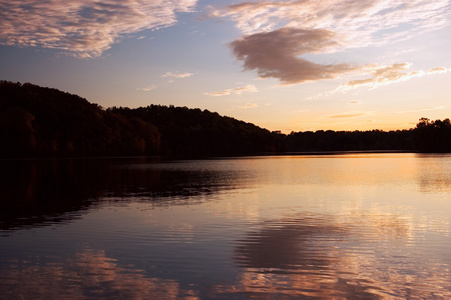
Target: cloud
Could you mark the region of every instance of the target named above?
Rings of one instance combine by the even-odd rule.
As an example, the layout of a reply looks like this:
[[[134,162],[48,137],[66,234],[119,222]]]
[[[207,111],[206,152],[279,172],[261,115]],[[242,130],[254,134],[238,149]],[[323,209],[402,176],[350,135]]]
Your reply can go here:
[[[368,113],[364,112],[343,112],[345,113],[334,114],[325,116],[325,118],[337,119],[354,118],[368,115]]]
[[[304,0],[270,1],[247,2],[221,7],[209,7],[209,17],[222,18],[227,18],[236,22],[236,27],[246,34],[253,34],[259,32],[268,32],[284,26],[299,28],[320,29],[327,29],[339,33],[343,33],[350,46],[358,46],[374,44],[396,40],[400,38],[408,38],[422,32],[437,29],[449,25],[450,0],[399,0],[395,1],[379,0],[330,0],[326,1]],[[412,26],[400,26],[406,24],[415,24]]]
[[[245,105],[241,106],[237,106],[237,108],[245,109],[254,108],[258,107],[258,104],[254,103],[246,103]]]
[[[170,77],[171,78],[185,78],[190,77],[194,75],[193,73],[187,73],[189,72],[184,73],[180,73],[176,72],[177,73],[168,72],[164,74],[160,77],[166,78]]]
[[[340,91],[345,91],[365,86],[371,89],[377,88],[377,87],[397,82],[406,81],[411,79],[415,77],[421,77],[425,74],[423,71],[403,72],[407,69],[412,65],[409,63],[398,63],[388,66],[378,67],[370,71],[372,77],[364,79],[353,80],[347,83],[341,85],[338,89]]]
[[[381,86],[404,81],[407,81],[413,78],[422,77],[426,75],[441,74],[446,73],[448,69],[443,67],[435,68],[427,72],[422,71],[422,70],[410,72],[405,71],[410,68],[412,64],[410,63],[398,63],[393,65],[385,66],[380,66],[373,69],[368,72],[372,75],[372,77],[364,79],[353,80],[347,83],[342,84],[338,87],[336,91],[344,92],[361,87],[366,87],[370,89],[374,89]]]
[[[190,299],[199,299],[194,290],[182,289],[180,283],[176,280],[149,277],[145,275],[145,271],[130,265],[125,268],[120,266],[116,259],[107,257],[104,250],[95,250],[87,249],[66,260],[62,263],[58,262],[38,265],[33,265],[24,263],[22,268],[13,268],[3,273],[9,280],[2,280],[2,295],[7,299],[65,299],[69,294],[71,299],[83,299],[87,297],[103,299],[109,298],[128,299],[177,299],[182,295],[186,295]]]
[[[427,111],[438,110],[444,109],[447,106],[440,106],[436,107],[430,107],[426,108],[414,109],[402,111],[396,112],[399,114],[415,112]]]
[[[335,34],[329,30],[321,29],[308,29],[282,28],[274,31],[254,34],[246,36],[231,43],[230,45],[234,54],[237,59],[244,61],[243,69],[250,70],[257,70],[258,75],[262,78],[267,78],[271,77],[279,79],[283,84],[292,84],[334,78],[339,74],[355,70],[362,67],[345,64],[332,64],[324,65],[311,62],[297,56],[309,53],[318,53],[327,51],[327,49],[338,44],[334,40]]]
[[[450,0],[399,0],[395,1],[379,0],[331,0],[325,1],[303,0],[264,1],[247,2],[221,7],[210,6],[208,17],[228,19],[234,21],[237,27],[245,35],[230,44],[236,59],[244,61],[244,70],[256,70],[261,78],[277,78],[284,84],[293,84],[335,78],[351,71],[359,71],[366,73],[367,66],[354,66],[346,63],[328,64],[319,64],[305,58],[306,54],[343,52],[348,49],[360,47],[374,47],[406,40],[422,33],[442,28],[450,24],[451,10]]]
[[[428,71],[428,74],[442,74],[446,73],[451,69],[449,69],[442,67],[437,67],[439,68],[434,68]]]
[[[0,44],[5,45],[27,47],[39,47],[57,49],[74,56],[87,58],[99,56],[116,42],[128,34],[149,29],[156,29],[173,25],[177,22],[176,17],[176,12],[188,12],[193,10],[197,0],[166,1],[162,0],[139,1],[133,0],[105,0],[101,2],[97,1],[75,0],[70,1],[58,0],[32,0],[12,1],[0,0]]]
[[[240,95],[244,92],[256,92],[258,91],[256,87],[253,85],[246,85],[245,87],[241,87],[233,89],[227,89],[222,91],[216,92],[204,93],[205,95],[214,96],[224,96],[232,94]]]
[[[155,89],[158,87],[154,84],[151,85],[147,87],[141,88],[137,88],[137,90],[145,91],[147,92]]]

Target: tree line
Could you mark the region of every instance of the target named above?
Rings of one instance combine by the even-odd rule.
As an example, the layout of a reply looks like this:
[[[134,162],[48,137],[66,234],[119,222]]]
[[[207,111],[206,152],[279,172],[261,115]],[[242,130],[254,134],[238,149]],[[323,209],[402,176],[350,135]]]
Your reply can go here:
[[[0,80],[0,156],[4,158],[15,157],[139,156],[165,155],[183,157],[198,157],[285,153],[290,152],[333,151],[396,150],[430,152],[451,152],[451,127],[449,119],[432,121],[423,117],[415,128],[407,130],[385,131],[378,130],[364,131],[320,131],[293,132],[287,135],[269,131],[252,124],[205,110],[171,106],[153,105],[131,109],[126,107],[114,107],[106,109],[83,98],[51,88],[40,87],[29,83],[16,83]]]

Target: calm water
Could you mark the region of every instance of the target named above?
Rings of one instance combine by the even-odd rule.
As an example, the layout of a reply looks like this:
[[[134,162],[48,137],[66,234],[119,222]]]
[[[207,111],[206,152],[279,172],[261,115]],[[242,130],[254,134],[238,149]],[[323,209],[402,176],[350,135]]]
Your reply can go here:
[[[0,299],[290,299],[307,298],[340,299],[451,298],[451,155],[385,154],[349,154],[343,155],[259,157],[167,162],[149,159],[119,159],[0,161]]]

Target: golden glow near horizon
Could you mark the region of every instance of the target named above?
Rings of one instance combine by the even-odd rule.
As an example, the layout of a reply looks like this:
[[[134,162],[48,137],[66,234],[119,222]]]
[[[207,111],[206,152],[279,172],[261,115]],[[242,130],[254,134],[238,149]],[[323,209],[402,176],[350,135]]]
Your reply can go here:
[[[401,129],[414,127],[420,117],[443,119],[451,116],[449,104],[451,67],[449,59],[450,42],[451,0],[434,0],[358,0],[302,1],[296,0],[264,1],[227,1],[189,0],[167,1],[158,0],[136,1],[107,0],[92,2],[78,0],[70,1],[26,0],[22,1],[0,0],[0,79],[38,84],[77,94],[105,107],[116,106],[136,107],[155,104],[197,107],[233,117],[270,129],[284,132],[327,129],[338,130]]]

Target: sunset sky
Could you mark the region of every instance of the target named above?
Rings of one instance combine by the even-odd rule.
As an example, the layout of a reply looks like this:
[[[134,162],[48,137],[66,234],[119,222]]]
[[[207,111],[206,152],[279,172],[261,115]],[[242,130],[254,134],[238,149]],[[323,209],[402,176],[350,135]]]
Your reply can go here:
[[[420,117],[442,119],[451,117],[451,0],[275,0],[271,1],[175,0],[70,0],[0,0],[0,79],[56,88],[85,98],[104,107],[117,106],[138,107],[153,104],[171,105],[205,109],[252,123],[265,128],[284,132],[329,129],[336,130],[401,129],[414,127]]]

